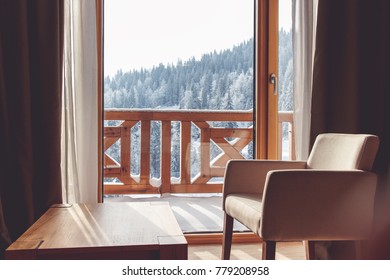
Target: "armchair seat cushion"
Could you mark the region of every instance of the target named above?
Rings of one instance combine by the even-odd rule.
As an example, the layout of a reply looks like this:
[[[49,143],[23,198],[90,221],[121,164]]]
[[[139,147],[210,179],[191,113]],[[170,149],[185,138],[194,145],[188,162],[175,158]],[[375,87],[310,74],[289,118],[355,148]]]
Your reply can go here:
[[[225,202],[225,211],[228,215],[233,217],[247,227],[252,231],[257,234],[259,234],[260,223],[260,219],[262,210],[262,198],[261,194],[245,194],[235,193],[227,196]]]

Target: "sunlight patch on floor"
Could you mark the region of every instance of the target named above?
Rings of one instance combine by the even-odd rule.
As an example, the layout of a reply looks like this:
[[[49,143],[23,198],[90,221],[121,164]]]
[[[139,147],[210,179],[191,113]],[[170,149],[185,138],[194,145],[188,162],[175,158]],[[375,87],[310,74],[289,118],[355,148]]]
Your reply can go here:
[[[209,245],[190,245],[188,249],[188,258],[191,260],[221,260],[222,246],[221,244],[211,244]],[[278,242],[277,245],[276,260],[305,260],[305,252],[304,247],[302,242]],[[247,244],[233,244],[231,252],[231,260],[260,260],[262,251],[261,248],[261,243],[249,243]]]

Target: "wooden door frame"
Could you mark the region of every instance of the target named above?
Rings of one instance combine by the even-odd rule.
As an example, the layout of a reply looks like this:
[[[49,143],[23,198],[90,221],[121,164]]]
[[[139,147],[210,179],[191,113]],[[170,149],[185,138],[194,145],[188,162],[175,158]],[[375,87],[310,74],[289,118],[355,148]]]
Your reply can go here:
[[[255,95],[255,113],[254,117],[255,121],[255,157],[258,159],[277,159],[277,141],[278,101],[278,97],[273,94],[273,86],[269,81],[270,73],[278,73],[278,0],[254,0],[255,6]],[[103,197],[103,116],[104,111],[103,106],[103,35],[103,20],[104,16],[103,3],[104,0],[96,0],[97,25],[98,71],[99,75],[98,80],[98,120],[100,124],[98,131],[98,154],[99,158],[98,167],[98,201],[102,203]],[[202,234],[192,235],[188,237],[192,244],[200,244],[214,243],[216,239],[219,243],[222,237],[222,233],[214,234]],[[258,242],[259,238],[250,233],[235,236],[234,242]]]
[[[256,66],[255,77],[255,128],[256,134],[255,138],[256,156],[257,159],[278,159],[277,139],[278,133],[278,96],[274,94],[274,86],[269,79],[271,73],[278,74],[278,0],[256,0],[255,10],[256,14],[255,19],[256,20],[255,27],[255,62]]]
[[[273,85],[269,81],[270,72],[278,74],[278,0],[255,0],[255,86],[255,117],[255,159],[278,159],[277,139],[278,135],[278,97],[273,94]],[[98,127],[98,156],[99,160],[98,165],[98,202],[102,202],[103,192],[103,133],[103,74],[103,19],[104,17],[103,0],[96,0],[97,49],[98,73],[98,120],[100,125]]]

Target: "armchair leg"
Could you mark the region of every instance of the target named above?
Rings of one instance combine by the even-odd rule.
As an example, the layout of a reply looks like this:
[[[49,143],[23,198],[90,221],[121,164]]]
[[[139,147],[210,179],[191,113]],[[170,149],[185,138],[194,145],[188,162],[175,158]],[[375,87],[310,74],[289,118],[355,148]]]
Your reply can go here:
[[[308,260],[314,260],[315,258],[315,243],[316,242],[307,240],[303,242],[305,242],[306,258]]]
[[[275,260],[276,248],[276,241],[267,241],[263,240],[262,243],[262,260]]]
[[[224,260],[228,260],[230,259],[231,247],[232,242],[233,224],[234,220],[232,217],[225,213],[224,218],[224,226],[223,235],[222,254],[222,259]]]

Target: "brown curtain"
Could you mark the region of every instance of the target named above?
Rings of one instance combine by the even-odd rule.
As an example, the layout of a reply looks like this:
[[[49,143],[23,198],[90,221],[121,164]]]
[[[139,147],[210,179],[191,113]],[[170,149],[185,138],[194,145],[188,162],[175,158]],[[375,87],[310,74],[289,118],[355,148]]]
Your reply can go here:
[[[0,5],[0,137],[0,221],[1,254],[10,241],[14,241],[21,234],[54,203],[61,203],[60,142],[62,63],[63,33],[63,0],[1,0]]]
[[[320,0],[318,8],[318,18],[312,102],[311,144],[318,133],[329,132],[360,133],[371,133],[379,136],[381,143],[379,153],[374,168],[379,176],[376,215],[377,228],[381,230],[385,228],[389,218],[388,182],[389,178],[390,142],[390,0]],[[337,250],[334,250],[334,258],[349,258],[349,255],[337,254]],[[382,258],[379,252],[375,257]]]

